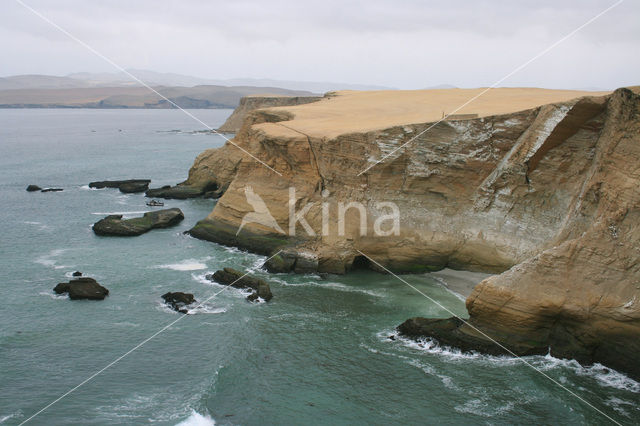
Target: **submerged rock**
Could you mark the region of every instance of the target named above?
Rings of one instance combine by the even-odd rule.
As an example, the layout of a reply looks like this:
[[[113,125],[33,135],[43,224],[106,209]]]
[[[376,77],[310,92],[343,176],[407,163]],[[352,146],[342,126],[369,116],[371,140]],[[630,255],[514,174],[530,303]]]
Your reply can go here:
[[[63,191],[63,188],[44,188],[46,189],[41,189],[41,192],[45,193],[48,192],[58,192]]]
[[[31,192],[40,191],[43,189],[37,185],[31,184],[27,186],[26,191]]]
[[[89,187],[92,188],[102,189],[103,188],[118,188],[121,192],[126,193],[134,193],[143,192],[147,190],[151,180],[147,179],[131,179],[127,180],[98,181],[89,183]]]
[[[182,313],[187,314],[188,312],[187,306],[197,302],[196,301],[193,294],[180,292],[168,292],[161,296],[165,303],[173,309],[178,312]]]
[[[59,294],[68,293],[70,299],[75,300],[87,299],[88,300],[102,300],[109,294],[109,290],[97,283],[93,278],[85,277],[78,277],[80,278],[73,279],[66,283],[60,283],[53,289],[55,293]]]
[[[145,213],[141,218],[122,219],[122,215],[110,215],[99,221],[93,225],[93,230],[97,235],[106,236],[136,236],[147,232],[155,228],[166,228],[176,225],[184,219],[184,215],[180,209],[176,208],[172,208]]]
[[[241,272],[231,268],[224,268],[223,270],[219,270],[214,273],[206,276],[210,281],[214,281],[220,284],[232,286],[232,287],[242,289],[251,289],[254,291],[246,299],[250,301],[254,301],[260,298],[267,301],[271,300],[273,296],[268,283],[261,279],[249,276]]]

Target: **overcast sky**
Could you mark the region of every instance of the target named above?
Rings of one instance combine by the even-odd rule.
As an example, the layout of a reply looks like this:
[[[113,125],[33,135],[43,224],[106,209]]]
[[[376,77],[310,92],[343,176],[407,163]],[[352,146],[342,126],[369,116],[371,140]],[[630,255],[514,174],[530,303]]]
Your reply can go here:
[[[617,0],[525,1],[442,1],[326,0],[319,1],[167,0],[22,0],[56,23],[123,67],[178,73],[210,78],[269,78],[289,80],[330,81],[382,85],[409,89],[449,83],[464,88],[490,85],[611,5]],[[504,82],[501,86],[531,86],[557,88],[609,88],[640,84],[640,1],[627,0]],[[115,69],[20,5],[16,0],[2,0],[0,19],[0,75],[31,74],[63,75],[75,72],[111,72]]]

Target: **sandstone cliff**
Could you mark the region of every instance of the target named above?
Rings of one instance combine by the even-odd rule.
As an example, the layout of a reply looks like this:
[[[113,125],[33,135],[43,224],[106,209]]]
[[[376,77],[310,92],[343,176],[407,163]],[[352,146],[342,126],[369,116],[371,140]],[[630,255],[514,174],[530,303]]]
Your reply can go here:
[[[271,95],[254,95],[241,98],[238,106],[232,114],[218,130],[219,132],[234,133],[239,131],[248,113],[254,110],[263,108],[285,106],[292,106],[315,102],[323,98],[320,96],[293,96]]]
[[[211,214],[191,231],[194,236],[265,253],[285,247],[285,252],[270,263],[274,270],[310,270],[343,273],[355,265],[376,267],[358,255],[360,250],[387,268],[400,272],[418,272],[449,267],[497,273],[479,284],[466,302],[472,324],[518,353],[551,353],[588,362],[599,361],[640,377],[640,366],[632,360],[640,346],[640,209],[640,96],[630,88],[588,97],[586,93],[529,89],[497,89],[489,92],[457,113],[478,114],[479,118],[443,121],[421,135],[436,120],[479,91],[457,89],[408,92],[339,93],[314,104],[255,111],[249,114],[234,141],[279,172],[280,176],[244,155],[230,154],[231,161],[220,158],[236,148],[227,146],[198,160],[189,177],[210,173],[212,179],[223,162],[221,179],[230,186]],[[246,214],[255,210],[248,202],[247,188],[259,195],[284,232],[256,223],[247,223],[237,232]],[[393,202],[401,214],[398,234],[384,235],[390,223],[376,229],[376,220],[390,213],[380,202]],[[362,203],[367,222],[362,228],[357,208],[346,211],[343,233],[336,221],[340,202]],[[297,222],[294,234],[289,235],[290,209],[303,213],[309,227]],[[420,136],[366,173],[358,173],[416,136]],[[455,330],[459,338],[480,338],[463,324]],[[291,188],[295,189],[294,202],[289,206]]]

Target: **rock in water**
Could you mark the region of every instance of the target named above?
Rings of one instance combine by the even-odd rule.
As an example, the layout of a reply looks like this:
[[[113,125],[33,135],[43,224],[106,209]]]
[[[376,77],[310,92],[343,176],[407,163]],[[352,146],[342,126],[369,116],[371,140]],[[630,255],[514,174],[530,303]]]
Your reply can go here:
[[[443,345],[459,349],[464,352],[477,351],[493,355],[510,355],[510,352],[506,350],[492,341],[479,334],[472,328],[465,325],[463,321],[455,317],[444,319],[437,319],[416,317],[407,320],[396,328],[399,334],[414,340],[419,340],[427,338],[431,338]],[[537,354],[541,355],[548,353],[548,348],[542,348],[539,350],[533,350],[529,347],[521,347],[513,342],[509,342],[512,344],[503,344],[512,352],[520,356]]]
[[[214,187],[210,189],[191,186],[187,185],[179,184],[175,186],[164,186],[160,188],[150,189],[144,194],[148,197],[170,199],[185,199],[201,197],[203,194],[213,192],[218,188]]]
[[[125,193],[138,193],[146,191],[148,188],[149,183],[147,182],[133,182],[131,183],[124,183],[121,185],[119,187],[120,192]]]
[[[246,299],[250,301],[254,301],[260,298],[266,301],[271,300],[273,296],[271,292],[269,284],[263,280],[246,275],[241,272],[231,268],[224,268],[223,270],[219,270],[212,274],[206,276],[207,279],[225,285],[229,285],[236,288],[243,289],[251,289],[254,291]]]
[[[69,281],[68,283],[60,283],[54,288],[54,292],[58,294],[68,293],[70,299],[75,300],[87,299],[90,300],[102,300],[109,294],[109,290],[97,283],[93,278],[85,277],[80,277]]]
[[[161,296],[167,305],[178,312],[182,313],[187,314],[188,312],[187,306],[196,302],[193,294],[180,292],[169,292]]]
[[[121,192],[126,193],[137,193],[146,191],[148,187],[151,180],[147,179],[130,179],[128,180],[98,181],[89,183],[89,187],[92,188],[102,189],[103,188],[118,188]]]
[[[176,208],[167,209],[149,212],[145,213],[142,217],[130,219],[122,219],[122,215],[110,215],[99,221],[93,225],[93,230],[97,235],[106,236],[136,236],[145,233],[154,228],[166,228],[176,225],[184,219],[184,215],[180,209]]]
[[[78,271],[74,271],[76,272],[73,272],[72,276],[74,277],[78,277],[82,276],[82,272]]]
[[[31,192],[40,191],[43,189],[37,185],[31,184],[32,185],[28,185],[28,188],[27,186],[26,191]]]
[[[63,188],[44,188],[46,189],[41,189],[41,192],[45,193],[48,192],[58,192],[63,191]]]

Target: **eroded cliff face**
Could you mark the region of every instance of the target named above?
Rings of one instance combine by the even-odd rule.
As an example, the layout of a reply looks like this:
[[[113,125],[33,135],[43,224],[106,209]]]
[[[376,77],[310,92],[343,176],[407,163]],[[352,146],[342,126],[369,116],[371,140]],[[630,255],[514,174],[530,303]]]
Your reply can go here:
[[[433,124],[406,124],[368,131],[323,135],[295,125],[296,108],[260,110],[250,113],[234,141],[279,172],[280,176],[240,152],[233,153],[233,167],[220,167],[222,152],[199,157],[200,166],[193,174],[200,177],[206,162],[211,173],[230,179],[229,186],[211,214],[191,231],[194,236],[267,254],[283,247],[285,251],[270,262],[273,269],[345,273],[356,263],[376,267],[359,256],[359,250],[391,270],[402,272],[419,272],[447,267],[498,273],[478,284],[467,302],[471,323],[517,353],[551,353],[587,362],[600,361],[640,377],[640,366],[633,361],[640,344],[640,221],[640,138],[639,95],[628,89],[620,89],[608,96],[588,96],[519,111],[474,119],[442,121],[366,173],[359,173]],[[256,208],[248,202],[247,189],[259,196],[283,232],[268,225],[242,220]],[[337,223],[339,203],[360,202],[368,219],[363,229],[357,208],[346,210],[343,233]],[[391,212],[382,202],[392,202],[400,211],[399,233],[385,236],[393,221],[375,222]],[[291,233],[290,210],[303,213],[309,229],[297,221]],[[455,330],[459,339],[480,337],[464,324]],[[225,154],[237,148],[224,146]]]

